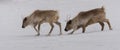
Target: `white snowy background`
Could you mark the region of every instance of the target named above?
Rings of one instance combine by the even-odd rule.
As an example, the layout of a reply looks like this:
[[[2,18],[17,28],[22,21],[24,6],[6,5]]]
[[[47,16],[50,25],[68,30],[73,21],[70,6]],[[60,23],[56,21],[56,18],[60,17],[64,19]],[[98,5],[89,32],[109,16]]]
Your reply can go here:
[[[120,1],[118,0],[0,0],[0,50],[120,50],[120,14]],[[66,35],[70,32],[65,32],[64,29],[66,22],[64,21],[68,18],[66,17],[71,17],[71,19],[77,15],[80,11],[85,11],[96,8],[101,8],[99,7],[104,6],[106,10],[106,17],[110,20],[113,30],[109,30],[107,24],[105,24],[105,28],[104,31],[99,31],[101,30],[101,26],[99,24],[95,24],[88,26],[85,33],[81,33],[81,29],[77,30],[73,35]],[[46,23],[41,25],[41,32],[40,30],[41,35],[38,37],[34,36],[36,35],[36,33],[33,28],[29,26],[24,29],[21,28],[23,18],[31,14],[35,9],[46,10],[58,10],[59,12],[60,17],[59,21],[62,23],[62,27],[63,35],[59,36],[58,37],[59,32],[59,28],[56,24],[53,31],[51,34],[51,36],[46,36],[48,33],[50,29],[50,28],[49,24]]]

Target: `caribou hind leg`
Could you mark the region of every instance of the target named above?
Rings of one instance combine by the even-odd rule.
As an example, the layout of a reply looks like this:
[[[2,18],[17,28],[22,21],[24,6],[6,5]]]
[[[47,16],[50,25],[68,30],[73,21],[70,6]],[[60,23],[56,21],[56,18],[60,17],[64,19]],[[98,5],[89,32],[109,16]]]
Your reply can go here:
[[[50,23],[51,28],[48,35],[49,37],[54,27],[53,23]]]
[[[105,21],[108,25],[110,30],[112,30],[111,23],[110,25],[109,19],[104,19],[104,23]]]
[[[106,21],[108,25],[110,30],[112,30],[111,24],[110,23],[108,19],[107,21]]]
[[[62,29],[61,31],[62,27],[61,29],[61,23],[59,22],[55,22],[55,25],[56,23],[59,27],[60,31],[60,35],[62,35]]]

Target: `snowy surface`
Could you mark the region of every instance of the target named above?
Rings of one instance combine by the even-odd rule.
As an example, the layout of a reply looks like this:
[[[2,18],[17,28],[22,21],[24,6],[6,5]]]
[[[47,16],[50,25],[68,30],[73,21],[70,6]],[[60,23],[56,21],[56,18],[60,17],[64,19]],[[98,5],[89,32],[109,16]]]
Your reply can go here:
[[[120,6],[119,0],[0,0],[0,36],[0,50],[120,50],[120,22],[120,17],[119,12],[120,14],[120,9],[119,4]],[[106,17],[110,20],[113,30],[109,30],[107,24],[105,24],[105,28],[104,31],[100,31],[101,28],[99,24],[94,24],[90,26],[87,27],[86,32],[85,34],[81,33],[81,28],[72,35],[67,35],[68,32],[65,32],[64,29],[66,22],[64,21],[68,18],[66,17],[70,17],[72,18],[76,16],[80,11],[84,11],[100,7],[103,6],[106,8]],[[46,36],[48,33],[50,29],[50,28],[49,24],[42,24],[41,29],[41,36],[37,37],[35,36],[36,32],[35,33],[34,29],[29,26],[27,28],[23,29],[21,27],[23,18],[26,16],[30,15],[35,9],[46,10],[50,9],[53,10],[58,10],[60,15],[60,19],[58,20],[62,23],[62,27],[63,35],[59,36],[58,37],[59,31],[58,26],[56,25],[50,37]]]

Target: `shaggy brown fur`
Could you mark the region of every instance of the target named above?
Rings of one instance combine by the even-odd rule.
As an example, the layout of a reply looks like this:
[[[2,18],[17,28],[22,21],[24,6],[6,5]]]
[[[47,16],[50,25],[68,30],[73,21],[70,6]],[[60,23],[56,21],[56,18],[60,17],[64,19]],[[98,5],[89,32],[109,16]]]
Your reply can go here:
[[[105,21],[108,25],[110,30],[112,30],[109,20],[105,18],[107,17],[104,16],[106,16],[104,7],[100,7],[102,8],[98,8],[87,11],[80,12],[76,17],[71,20],[68,21],[65,28],[65,31],[68,31],[72,29],[74,30],[69,34],[73,34],[73,32],[82,27],[83,31],[82,32],[84,33],[87,26],[95,23],[99,23],[100,24],[102,28],[101,27],[102,32],[104,28],[104,23]]]
[[[52,10],[35,10],[31,15],[24,18],[23,21],[22,28],[24,28],[29,25],[32,25],[37,32],[38,34],[36,35],[40,35],[39,29],[40,31],[40,26],[42,23],[46,23],[46,22],[50,24],[51,28],[51,29],[48,35],[50,35],[54,27],[53,23],[57,24],[60,28],[60,34],[62,34],[61,27],[61,23],[59,22],[58,21],[59,18],[58,11]],[[38,29],[36,28],[38,25]]]

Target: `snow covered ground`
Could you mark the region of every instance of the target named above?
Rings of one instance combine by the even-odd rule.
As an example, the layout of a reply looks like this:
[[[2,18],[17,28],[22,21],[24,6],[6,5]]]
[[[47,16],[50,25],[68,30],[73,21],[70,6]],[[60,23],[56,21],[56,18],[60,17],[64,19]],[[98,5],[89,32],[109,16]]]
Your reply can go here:
[[[120,50],[120,29],[119,25],[120,25],[119,21],[120,17],[119,12],[120,14],[120,9],[119,4],[120,6],[119,0],[0,0],[0,36],[0,50]],[[68,16],[72,18],[76,16],[80,11],[84,11],[100,7],[103,6],[106,8],[106,13],[107,13],[106,17],[110,20],[113,30],[109,30],[107,24],[105,24],[105,29],[104,31],[100,31],[101,27],[100,28],[99,24],[94,24],[88,27],[87,28],[86,33],[81,33],[81,28],[72,35],[67,35],[68,32],[65,32],[64,29],[66,23],[65,20],[66,20]],[[59,20],[62,24],[63,35],[59,36],[58,37],[59,31],[58,26],[56,25],[50,37],[46,36],[48,33],[50,29],[50,28],[49,24],[42,24],[41,29],[41,36],[37,37],[35,35],[36,33],[33,28],[30,27],[30,26],[24,29],[21,28],[23,18],[26,16],[30,15],[35,9],[46,10],[50,9],[53,10],[58,10],[60,15],[60,19]]]

